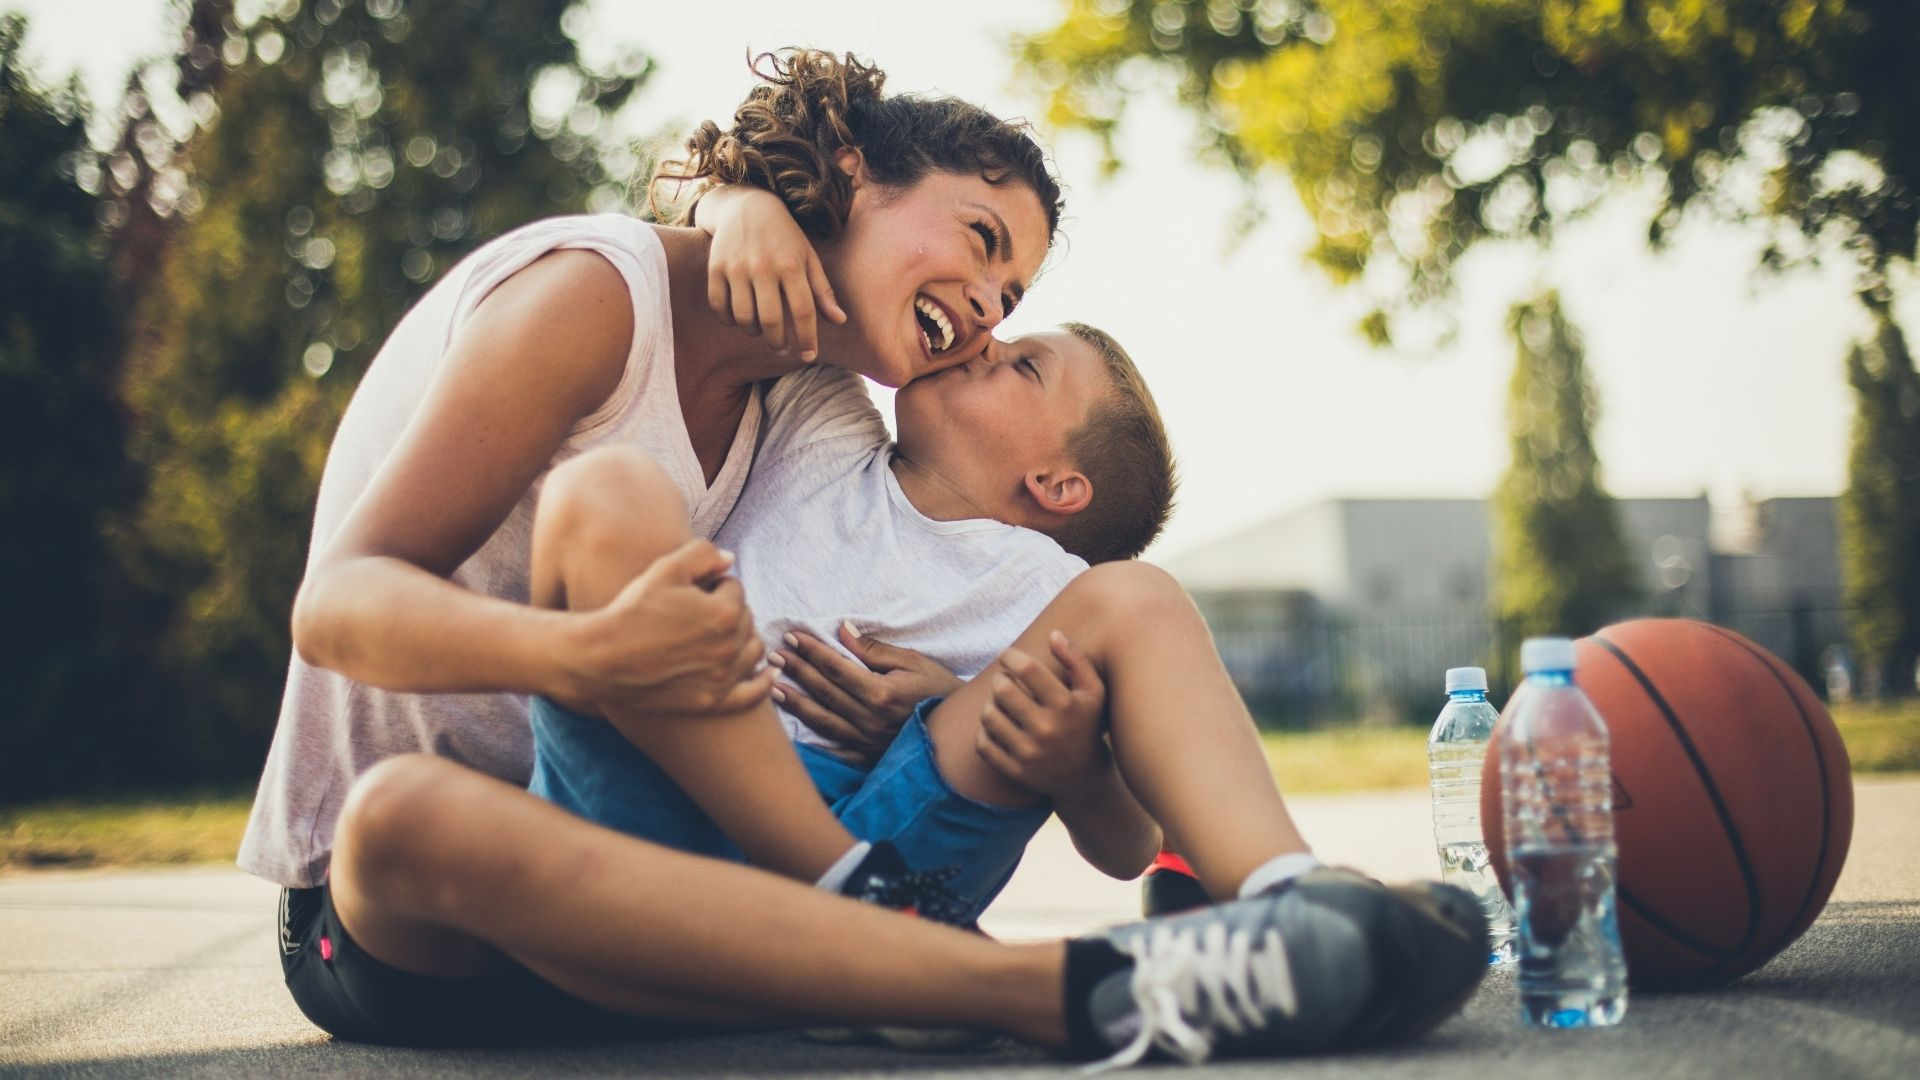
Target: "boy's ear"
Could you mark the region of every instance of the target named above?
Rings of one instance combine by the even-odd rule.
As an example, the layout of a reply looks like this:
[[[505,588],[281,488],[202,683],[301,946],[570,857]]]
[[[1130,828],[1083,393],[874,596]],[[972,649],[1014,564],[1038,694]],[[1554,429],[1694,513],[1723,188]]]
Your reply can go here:
[[[1057,515],[1070,515],[1080,512],[1090,505],[1093,492],[1091,482],[1081,471],[1070,469],[1047,470],[1027,473],[1024,483],[1027,492],[1042,511]]]

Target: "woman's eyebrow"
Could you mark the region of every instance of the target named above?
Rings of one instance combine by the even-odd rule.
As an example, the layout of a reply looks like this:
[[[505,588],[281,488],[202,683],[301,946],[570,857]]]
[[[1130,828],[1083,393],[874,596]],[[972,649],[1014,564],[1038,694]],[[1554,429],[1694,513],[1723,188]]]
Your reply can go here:
[[[1000,214],[989,206],[975,202],[968,204],[986,216],[991,218],[1001,241],[999,253],[999,262],[1011,262],[1014,257],[1014,244],[1011,231]]]

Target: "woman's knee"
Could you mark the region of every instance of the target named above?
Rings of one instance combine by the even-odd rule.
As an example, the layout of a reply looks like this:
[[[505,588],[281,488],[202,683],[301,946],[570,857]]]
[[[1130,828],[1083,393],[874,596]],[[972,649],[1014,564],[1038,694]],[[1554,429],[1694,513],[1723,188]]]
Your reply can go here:
[[[417,890],[412,887],[435,873],[431,864],[437,846],[431,826],[470,775],[469,769],[429,754],[418,753],[395,756],[381,761],[360,776],[349,793],[336,827],[331,873],[335,879],[349,877],[355,890],[396,900]]]

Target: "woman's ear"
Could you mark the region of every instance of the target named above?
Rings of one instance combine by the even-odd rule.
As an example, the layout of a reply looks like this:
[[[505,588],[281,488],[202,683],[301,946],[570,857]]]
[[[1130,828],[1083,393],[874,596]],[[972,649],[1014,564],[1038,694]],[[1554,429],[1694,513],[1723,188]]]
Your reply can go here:
[[[1027,492],[1043,512],[1058,515],[1071,515],[1084,510],[1091,502],[1093,492],[1091,481],[1081,472],[1070,468],[1050,471],[1038,471],[1027,474],[1024,483]]]
[[[835,152],[836,165],[850,178],[854,190],[859,190],[871,181],[865,165],[863,153],[855,147],[842,147]]]

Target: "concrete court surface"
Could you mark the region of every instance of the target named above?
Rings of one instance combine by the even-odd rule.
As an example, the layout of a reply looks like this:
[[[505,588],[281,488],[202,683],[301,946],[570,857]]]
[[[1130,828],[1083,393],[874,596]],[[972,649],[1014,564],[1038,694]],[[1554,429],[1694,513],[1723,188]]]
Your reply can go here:
[[[0,1076],[527,1076],[566,1075],[747,1076],[914,1074],[1070,1078],[1077,1067],[1010,1044],[968,1055],[914,1055],[886,1049],[818,1046],[787,1033],[477,1051],[404,1051],[333,1043],[303,1020],[280,984],[273,929],[275,890],[228,867],[136,871],[45,871],[0,876]],[[1846,871],[1826,912],[1802,940],[1762,970],[1714,993],[1634,996],[1625,1025],[1605,1032],[1544,1033],[1520,1027],[1511,977],[1492,975],[1466,1011],[1411,1047],[1306,1060],[1227,1062],[1210,1067],[1217,1074],[1304,1077],[1633,1077],[1910,1077],[1920,1075],[1920,777],[1857,781],[1857,821]],[[985,922],[1005,939],[1057,936],[1128,918],[1137,910],[1136,885],[1109,881],[1083,865],[1056,826],[1050,826]],[[1294,799],[1295,814],[1324,857],[1393,879],[1434,873],[1423,791]]]

